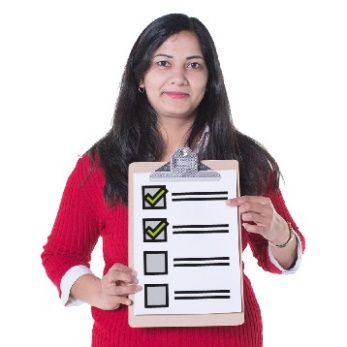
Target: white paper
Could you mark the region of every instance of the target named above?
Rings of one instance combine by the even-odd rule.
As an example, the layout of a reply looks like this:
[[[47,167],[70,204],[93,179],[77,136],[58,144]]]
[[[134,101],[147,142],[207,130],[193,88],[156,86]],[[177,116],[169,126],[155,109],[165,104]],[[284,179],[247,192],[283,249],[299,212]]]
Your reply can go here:
[[[235,170],[221,170],[221,180],[211,181],[193,181],[151,182],[148,173],[134,173],[134,267],[138,274],[139,283],[144,289],[136,294],[134,300],[134,315],[165,314],[201,314],[241,312],[241,281],[237,207],[226,206],[225,200],[236,196],[237,179]],[[181,201],[176,199],[189,199]]]

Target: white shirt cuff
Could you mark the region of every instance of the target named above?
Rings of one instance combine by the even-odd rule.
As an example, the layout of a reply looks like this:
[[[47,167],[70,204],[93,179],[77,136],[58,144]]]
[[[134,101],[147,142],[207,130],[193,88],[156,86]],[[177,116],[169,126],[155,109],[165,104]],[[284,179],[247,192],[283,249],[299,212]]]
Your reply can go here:
[[[297,258],[295,263],[294,266],[289,269],[284,269],[277,261],[274,257],[272,253],[270,245],[268,247],[268,253],[271,261],[281,272],[282,270],[282,274],[288,275],[289,274],[294,274],[299,268],[301,263],[302,255],[302,247],[300,239],[295,232],[294,230],[293,232],[297,240],[297,245],[298,243],[297,250]]]
[[[84,302],[83,301],[73,298],[70,294],[72,285],[74,284],[77,279],[83,275],[88,274],[92,274],[92,271],[86,266],[82,265],[78,265],[69,269],[62,278],[61,281],[60,285],[61,295],[61,300],[64,306],[68,307],[80,305]]]

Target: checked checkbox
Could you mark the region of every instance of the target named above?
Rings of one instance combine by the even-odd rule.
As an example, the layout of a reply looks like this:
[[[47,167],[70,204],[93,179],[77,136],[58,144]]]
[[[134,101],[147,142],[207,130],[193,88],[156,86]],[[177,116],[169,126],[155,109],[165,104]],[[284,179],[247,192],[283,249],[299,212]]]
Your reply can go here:
[[[143,186],[142,189],[142,193],[143,209],[166,209],[166,195],[168,192],[165,185],[160,185],[158,186]]]
[[[169,224],[166,218],[158,218],[156,219],[143,219],[143,241],[146,242],[166,242],[167,240],[167,227]]]

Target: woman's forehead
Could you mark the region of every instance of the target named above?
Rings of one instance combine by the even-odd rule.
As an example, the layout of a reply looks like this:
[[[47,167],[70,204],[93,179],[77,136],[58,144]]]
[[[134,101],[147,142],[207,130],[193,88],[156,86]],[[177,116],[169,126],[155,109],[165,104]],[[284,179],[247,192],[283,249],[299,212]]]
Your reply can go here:
[[[158,48],[154,51],[153,56],[160,54],[169,54],[170,52],[185,51],[189,55],[202,55],[202,51],[200,43],[195,33],[188,31],[181,31],[183,32],[176,33],[167,38]]]

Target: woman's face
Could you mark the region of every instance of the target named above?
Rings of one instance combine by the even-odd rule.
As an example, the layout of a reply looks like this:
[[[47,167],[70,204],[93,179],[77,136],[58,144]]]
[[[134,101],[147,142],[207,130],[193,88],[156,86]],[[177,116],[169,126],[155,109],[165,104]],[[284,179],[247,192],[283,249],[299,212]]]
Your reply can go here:
[[[190,120],[194,120],[196,116],[196,109],[205,95],[208,77],[208,71],[199,42],[195,34],[185,31],[170,36],[153,54],[151,65],[140,84],[140,87],[144,88],[150,103],[157,113],[160,122],[170,118],[176,118]]]

